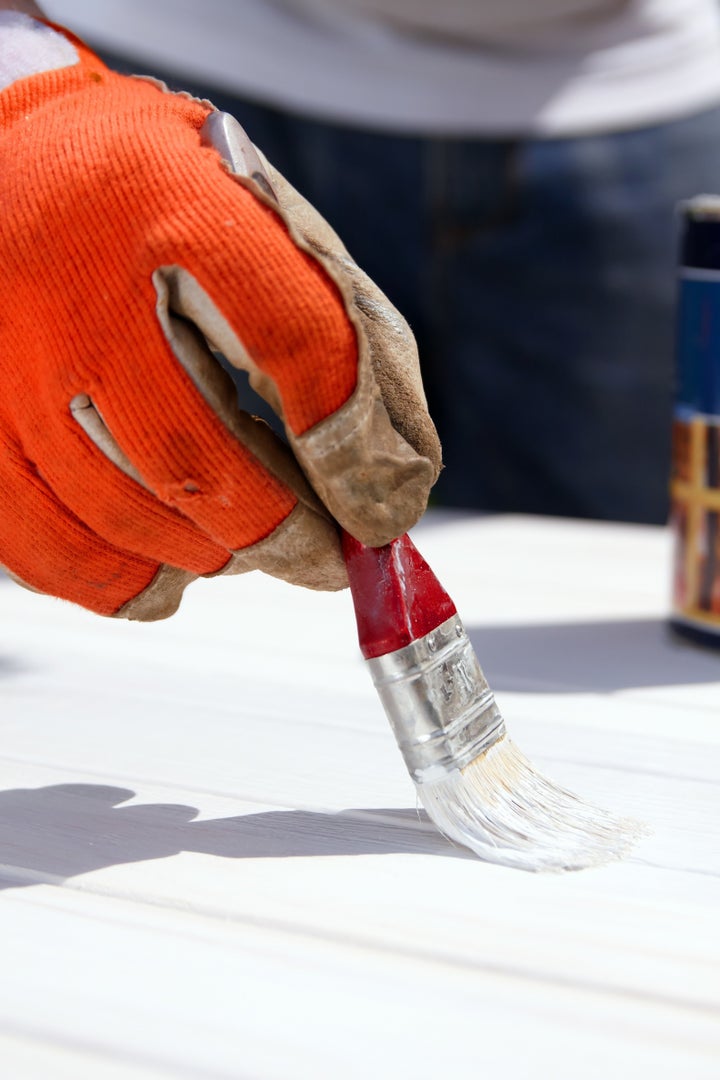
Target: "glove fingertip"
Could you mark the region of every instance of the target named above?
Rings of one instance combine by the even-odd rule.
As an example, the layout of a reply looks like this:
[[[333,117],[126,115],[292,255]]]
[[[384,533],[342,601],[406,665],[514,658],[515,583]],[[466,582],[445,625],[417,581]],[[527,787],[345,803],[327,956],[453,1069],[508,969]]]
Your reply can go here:
[[[150,583],[140,594],[128,601],[116,612],[114,617],[143,622],[164,620],[175,614],[179,607],[186,588],[198,575],[167,565],[162,565]]]

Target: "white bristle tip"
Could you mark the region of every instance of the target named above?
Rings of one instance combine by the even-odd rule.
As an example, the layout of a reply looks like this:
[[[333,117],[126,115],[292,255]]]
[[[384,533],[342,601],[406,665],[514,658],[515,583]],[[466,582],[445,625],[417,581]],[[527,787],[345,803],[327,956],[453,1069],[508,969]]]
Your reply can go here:
[[[648,830],[639,822],[617,818],[603,810],[587,803],[540,774],[509,738],[504,737],[464,769],[456,771],[443,780],[416,785],[421,802],[437,828],[449,839],[470,849],[485,860],[527,870],[574,870],[603,864],[623,857]]]

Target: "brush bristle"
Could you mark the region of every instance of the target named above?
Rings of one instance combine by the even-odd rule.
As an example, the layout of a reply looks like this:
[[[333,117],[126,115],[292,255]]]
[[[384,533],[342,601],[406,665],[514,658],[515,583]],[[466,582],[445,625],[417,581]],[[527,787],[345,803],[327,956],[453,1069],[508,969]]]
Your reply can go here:
[[[484,859],[505,865],[533,871],[580,869],[621,858],[646,831],[639,823],[615,817],[568,792],[539,773],[506,735],[463,770],[458,770],[441,781],[416,785],[421,802],[438,829],[450,839],[469,848]]]

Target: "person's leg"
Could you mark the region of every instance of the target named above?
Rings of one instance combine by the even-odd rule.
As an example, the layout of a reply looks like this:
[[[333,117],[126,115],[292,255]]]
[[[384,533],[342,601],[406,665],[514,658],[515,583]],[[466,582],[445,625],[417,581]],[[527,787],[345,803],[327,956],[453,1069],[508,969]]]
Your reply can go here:
[[[673,367],[677,201],[701,191],[720,187],[720,110],[685,121],[630,133],[580,139],[529,142],[505,149],[503,187],[493,215],[487,211],[487,161],[501,151],[489,143],[446,143],[436,149],[446,168],[435,185],[436,256],[441,306],[433,351],[427,363],[431,405],[443,441],[446,467],[438,486],[439,501],[456,506],[654,522],[666,520]]]

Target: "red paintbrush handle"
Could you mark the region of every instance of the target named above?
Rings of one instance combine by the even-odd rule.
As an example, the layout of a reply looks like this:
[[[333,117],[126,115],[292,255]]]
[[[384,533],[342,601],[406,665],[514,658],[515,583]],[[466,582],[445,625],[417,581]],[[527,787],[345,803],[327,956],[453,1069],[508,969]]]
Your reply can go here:
[[[344,531],[342,538],[343,549],[354,605],[361,651],[366,659],[378,657],[402,648],[431,632],[456,613],[455,605],[406,534],[382,547],[374,548],[365,546]]]

